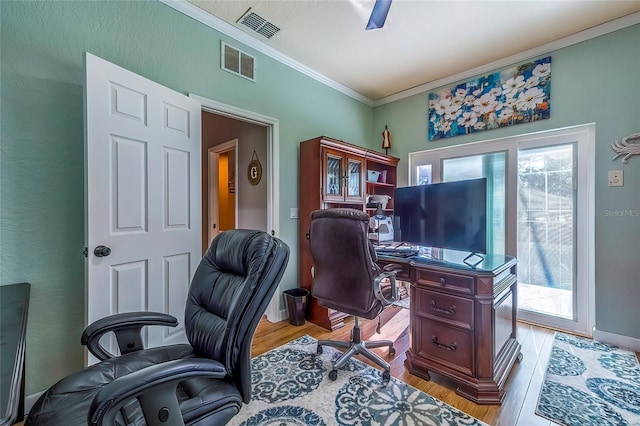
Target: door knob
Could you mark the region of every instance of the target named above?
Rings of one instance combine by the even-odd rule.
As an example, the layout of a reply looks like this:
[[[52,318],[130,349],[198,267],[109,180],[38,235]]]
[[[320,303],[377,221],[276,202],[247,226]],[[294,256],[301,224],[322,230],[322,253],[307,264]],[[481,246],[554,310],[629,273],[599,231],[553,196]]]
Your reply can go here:
[[[99,245],[94,249],[94,253],[96,257],[105,257],[110,255],[111,251],[109,247],[101,245]]]

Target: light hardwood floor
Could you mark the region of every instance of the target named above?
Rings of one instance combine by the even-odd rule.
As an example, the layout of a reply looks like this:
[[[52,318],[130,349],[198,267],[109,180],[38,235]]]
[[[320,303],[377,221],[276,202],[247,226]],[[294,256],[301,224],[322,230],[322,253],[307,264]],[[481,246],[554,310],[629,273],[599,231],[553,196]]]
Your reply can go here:
[[[386,339],[393,340],[396,351],[395,357],[389,357],[386,349],[376,349],[377,353],[390,362],[392,376],[491,425],[520,426],[555,425],[534,413],[540,389],[553,343],[554,331],[518,322],[517,339],[522,345],[523,360],[515,363],[506,385],[506,396],[501,406],[486,406],[478,405],[456,394],[454,382],[436,373],[431,374],[432,380],[426,381],[409,373],[404,367],[405,353],[409,346],[409,310],[393,307],[385,310],[381,317],[383,325],[380,336],[374,332],[378,321],[361,320],[362,338],[371,340]],[[353,324],[353,319],[347,319],[345,327],[332,332],[308,322],[301,326],[291,326],[288,321],[271,323],[263,319],[260,323],[254,336],[252,348],[252,356],[256,356],[306,334],[317,339],[330,339],[347,340]],[[366,362],[365,358],[357,357]]]

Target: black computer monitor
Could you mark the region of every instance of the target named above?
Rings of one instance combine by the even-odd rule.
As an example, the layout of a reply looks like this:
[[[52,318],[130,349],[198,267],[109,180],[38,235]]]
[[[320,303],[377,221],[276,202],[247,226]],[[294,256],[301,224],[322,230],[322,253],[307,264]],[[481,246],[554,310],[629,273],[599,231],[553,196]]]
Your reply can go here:
[[[487,199],[486,178],[396,188],[394,196],[394,241],[430,247],[460,250],[475,253],[486,253],[486,237]]]

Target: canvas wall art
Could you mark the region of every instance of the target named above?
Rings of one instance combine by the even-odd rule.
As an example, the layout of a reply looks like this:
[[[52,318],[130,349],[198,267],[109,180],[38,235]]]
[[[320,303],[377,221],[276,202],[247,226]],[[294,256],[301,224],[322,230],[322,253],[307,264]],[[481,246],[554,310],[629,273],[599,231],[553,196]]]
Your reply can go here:
[[[429,94],[428,115],[428,137],[430,141],[487,130],[546,119],[550,118],[551,56],[527,63],[475,79]]]

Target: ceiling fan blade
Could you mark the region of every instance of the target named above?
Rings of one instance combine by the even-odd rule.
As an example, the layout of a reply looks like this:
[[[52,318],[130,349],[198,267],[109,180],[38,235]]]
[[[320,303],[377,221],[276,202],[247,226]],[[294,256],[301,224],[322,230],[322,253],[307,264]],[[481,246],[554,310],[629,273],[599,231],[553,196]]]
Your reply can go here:
[[[378,29],[383,27],[388,13],[391,5],[392,0],[376,0],[369,20],[366,27],[366,30]]]

